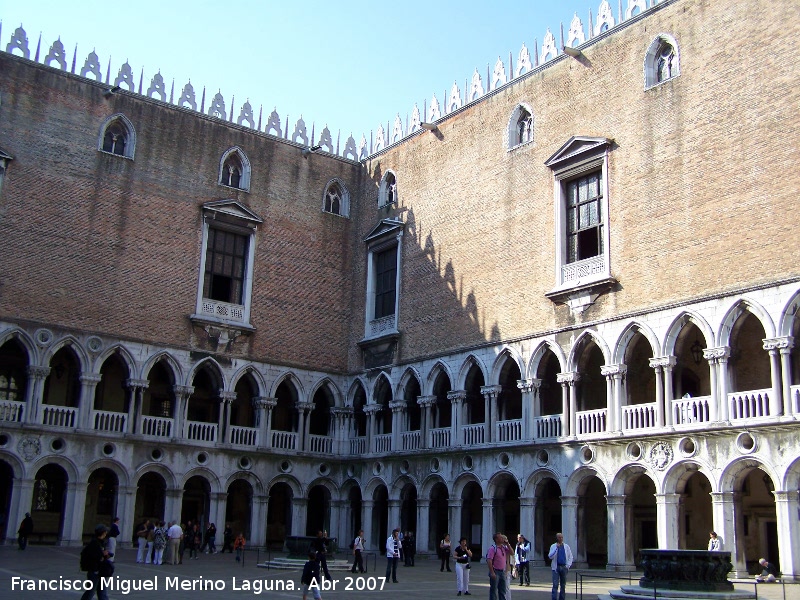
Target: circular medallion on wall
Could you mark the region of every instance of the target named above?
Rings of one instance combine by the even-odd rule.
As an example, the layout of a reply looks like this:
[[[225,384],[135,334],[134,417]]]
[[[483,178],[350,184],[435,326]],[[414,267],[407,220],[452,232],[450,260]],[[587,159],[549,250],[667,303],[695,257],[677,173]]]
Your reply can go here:
[[[205,452],[201,452],[196,455],[196,460],[199,465],[205,465],[208,461],[208,454]]]
[[[679,451],[683,457],[689,457],[694,456],[697,450],[697,446],[694,440],[690,437],[686,437],[681,439],[678,443],[678,447]]]
[[[240,469],[247,470],[251,468],[252,466],[252,460],[247,456],[243,456],[238,459],[238,465]]]
[[[666,469],[673,460],[673,451],[670,445],[665,442],[657,442],[650,450],[648,459],[653,468],[662,471]]]
[[[1,434],[0,435],[0,448],[4,448],[5,447],[9,444],[10,440],[10,438],[8,434],[3,433]]]
[[[150,456],[152,460],[158,462],[162,460],[164,455],[162,450],[159,448],[154,448],[151,452]]]
[[[403,460],[400,466],[400,470],[402,474],[406,474],[409,472],[410,468],[410,464],[408,460]]]
[[[36,458],[41,452],[41,444],[38,438],[31,436],[23,436],[18,443],[17,448],[18,452],[26,461],[30,461]]]
[[[373,474],[375,475],[379,475],[383,470],[383,466],[381,462],[380,461],[376,461],[373,466]]]
[[[321,463],[318,468],[318,472],[319,474],[324,476],[329,474],[330,472],[330,468],[328,464],[326,463]]]
[[[116,450],[116,448],[114,444],[110,443],[106,443],[102,448],[102,452],[104,456],[110,457],[114,455]]]
[[[441,466],[438,458],[432,458],[430,462],[430,471],[435,473],[439,471]]]
[[[355,467],[352,465],[348,465],[346,469],[347,478],[348,477],[354,477],[355,475]]]
[[[755,437],[748,432],[742,432],[737,436],[736,445],[740,453],[745,454],[749,454],[755,452],[757,448],[757,441]]]
[[[546,466],[549,462],[549,454],[547,450],[542,449],[537,452],[536,457],[536,461],[539,466]]]
[[[586,445],[581,448],[579,453],[580,459],[583,464],[588,464],[594,461],[595,457],[595,452],[590,446]]]
[[[510,464],[510,458],[508,454],[504,452],[498,456],[498,463],[501,468],[508,468]]]
[[[96,336],[90,336],[86,342],[86,346],[89,351],[93,353],[99,353],[103,348],[103,343],[102,339]]]
[[[474,467],[474,463],[473,458],[469,455],[467,455],[463,457],[462,462],[462,468],[467,471],[471,471]]]
[[[37,344],[41,346],[45,346],[49,344],[53,339],[53,334],[50,330],[41,328],[37,330],[34,334],[34,338]]]
[[[62,438],[54,438],[50,443],[51,450],[55,453],[60,453],[64,451],[66,447],[66,441]]]
[[[626,454],[629,459],[636,461],[641,460],[644,454],[644,449],[641,443],[637,442],[633,442],[627,445]]]
[[[292,471],[292,465],[291,461],[287,460],[285,460],[280,463],[280,470],[284,473],[288,473]]]

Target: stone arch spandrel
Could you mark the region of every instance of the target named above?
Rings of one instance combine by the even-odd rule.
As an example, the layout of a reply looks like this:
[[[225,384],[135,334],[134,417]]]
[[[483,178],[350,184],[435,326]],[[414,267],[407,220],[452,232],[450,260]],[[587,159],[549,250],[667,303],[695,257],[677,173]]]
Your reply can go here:
[[[794,328],[794,323],[800,310],[800,290],[796,290],[786,303],[781,311],[778,322],[778,336],[791,336]]]
[[[250,471],[236,471],[228,476],[224,484],[224,491],[227,492],[232,484],[236,481],[241,480],[248,482],[251,486],[255,495],[262,496],[265,489],[263,484],[259,477]]]
[[[444,373],[447,377],[450,383],[452,389],[454,378],[449,366],[444,361],[438,360],[430,370],[425,381],[423,395],[432,395],[436,380],[440,373]]]
[[[409,474],[403,474],[396,478],[389,489],[389,495],[390,499],[400,499],[403,490],[406,486],[411,485],[416,489],[419,495],[420,486],[418,481],[414,477]]]
[[[677,316],[668,327],[664,343],[664,355],[675,355],[675,347],[679,336],[683,329],[690,323],[695,325],[700,331],[704,338],[707,347],[713,347],[716,338],[710,325],[702,315],[689,311],[685,311]]]
[[[152,368],[159,362],[163,360],[172,372],[174,380],[174,385],[180,385],[180,382],[184,381],[184,377],[183,370],[178,360],[167,351],[161,351],[148,358],[143,365],[140,373],[141,379],[148,379]]]
[[[40,469],[50,464],[54,464],[64,469],[67,476],[68,483],[82,482],[85,478],[81,476],[82,470],[71,459],[63,455],[50,455],[43,456],[30,465],[29,474],[34,478]]]
[[[180,488],[183,489],[189,480],[194,477],[202,477],[209,483],[210,493],[220,493],[228,490],[221,490],[221,483],[217,475],[209,469],[204,467],[196,467],[184,473],[184,474],[180,484]]]
[[[714,476],[712,467],[705,462],[695,458],[676,461],[671,467],[666,470],[660,485],[656,487],[659,494],[683,494],[686,483],[694,474],[699,472],[707,479],[711,486],[711,493],[720,491],[717,477]]]
[[[548,350],[554,354],[559,364],[560,372],[565,372],[567,368],[567,359],[560,345],[550,340],[544,340],[538,344],[532,355],[527,368],[526,377],[530,379],[537,378],[537,374],[542,361],[546,355]]]
[[[590,479],[596,477],[602,484],[608,496],[609,485],[608,481],[604,473],[593,467],[581,466],[570,475],[565,486],[561,487],[564,495],[569,497],[576,496],[580,496],[584,491],[587,484]]]
[[[278,376],[275,380],[270,391],[270,397],[277,397],[277,390],[282,383],[286,382],[292,385],[297,393],[299,401],[303,401],[307,397],[306,394],[305,389],[300,380],[294,372],[286,371]]]
[[[267,388],[263,375],[255,368],[251,365],[245,365],[234,373],[231,378],[230,385],[231,391],[234,391],[239,382],[245,377],[249,375],[253,380],[257,386],[256,395],[261,396],[265,395],[265,391]]]
[[[524,489],[521,485],[521,496],[528,497],[537,497],[540,493],[541,488],[547,480],[554,480],[562,491],[564,488],[567,480],[562,476],[550,468],[539,468],[531,473],[524,482]]]
[[[381,477],[377,476],[372,476],[363,488],[363,496],[361,497],[371,500],[374,496],[375,491],[380,487],[383,486],[387,489],[387,496],[390,489],[390,485]]]
[[[130,484],[130,476],[126,466],[110,458],[101,458],[87,465],[84,471],[87,482],[92,473],[100,469],[107,469],[112,471],[117,477],[119,485],[126,487]]]
[[[575,341],[570,350],[567,365],[569,371],[578,371],[578,365],[581,355],[585,348],[585,344],[592,340],[600,350],[605,364],[611,364],[611,353],[605,341],[599,333],[593,330],[585,330]]]
[[[413,378],[415,379],[422,390],[423,380],[417,368],[409,365],[404,371],[395,389],[394,396],[396,398],[404,398],[406,388],[409,382]]]
[[[781,481],[781,479],[772,467],[759,457],[751,455],[737,458],[731,461],[723,468],[719,478],[719,483],[720,491],[727,492],[736,491],[740,491],[744,479],[743,475],[754,469],[760,470],[770,477],[773,486],[777,486]]]
[[[332,500],[338,497],[339,490],[337,484],[333,480],[328,477],[317,477],[305,486],[305,497],[307,497],[313,487],[319,486],[323,487],[328,491],[329,495]]]
[[[136,360],[130,351],[122,343],[117,343],[107,348],[97,356],[94,362],[94,372],[99,373],[105,361],[114,355],[118,356],[126,366],[128,370],[129,378],[134,377],[139,371],[139,366]]]
[[[655,490],[659,489],[661,482],[654,472],[644,465],[639,463],[630,463],[623,466],[612,476],[609,495],[615,496],[630,495],[632,491],[634,483],[640,476],[644,476],[651,480]]]
[[[292,492],[293,498],[305,498],[303,487],[299,481],[293,476],[286,474],[279,474],[272,478],[267,485],[267,493],[269,494],[274,486],[280,483],[287,484]]]
[[[482,496],[486,498],[486,490],[480,479],[474,473],[461,473],[456,479],[449,490],[451,498],[456,498],[460,500],[462,498],[465,487],[470,483],[476,483],[480,488]]]
[[[445,486],[448,492],[448,498],[450,495],[451,491],[446,481],[441,475],[435,474],[429,474],[422,482],[418,489],[418,497],[429,499],[432,491],[435,486],[440,483]]]
[[[504,481],[513,481],[521,491],[522,489],[522,484],[520,480],[513,472],[504,470],[494,473],[486,483],[485,488],[487,497],[494,498],[498,490],[498,485]]]
[[[726,346],[730,345],[730,336],[734,325],[741,315],[745,312],[750,312],[761,322],[767,339],[775,337],[775,328],[773,320],[766,309],[758,303],[750,299],[745,298],[736,301],[726,313],[721,321],[716,342],[716,346]]]
[[[644,324],[632,320],[623,330],[617,339],[613,355],[614,364],[621,364],[625,363],[625,355],[631,341],[636,333],[640,333],[648,342],[651,348],[653,358],[661,355],[661,345],[656,335],[650,327]]]
[[[178,480],[174,473],[168,468],[162,464],[158,463],[146,463],[137,468],[137,469],[131,480],[131,486],[138,486],[140,479],[149,473],[155,473],[162,477],[165,483],[166,490],[174,490],[178,489]]]
[[[212,377],[217,378],[219,385],[219,391],[232,391],[227,388],[229,383],[226,379],[225,375],[225,371],[219,363],[213,357],[206,357],[193,366],[188,373],[184,385],[188,386],[192,386],[195,378],[203,369],[208,369],[211,371]]]
[[[67,335],[52,343],[44,352],[42,356],[42,366],[49,366],[52,359],[62,348],[69,348],[73,353],[77,361],[81,373],[89,373],[91,361],[88,355],[77,339],[71,335]]]
[[[470,354],[463,362],[459,371],[457,383],[452,389],[461,390],[465,389],[467,376],[473,365],[474,365],[478,368],[482,375],[484,380],[484,385],[487,385],[488,380],[488,372],[482,361],[476,356],[474,354]]]
[[[498,385],[502,370],[506,362],[510,360],[516,364],[520,373],[521,374],[525,373],[525,362],[520,353],[510,346],[505,346],[498,354],[493,364],[491,374],[491,382],[487,381],[486,385]]]

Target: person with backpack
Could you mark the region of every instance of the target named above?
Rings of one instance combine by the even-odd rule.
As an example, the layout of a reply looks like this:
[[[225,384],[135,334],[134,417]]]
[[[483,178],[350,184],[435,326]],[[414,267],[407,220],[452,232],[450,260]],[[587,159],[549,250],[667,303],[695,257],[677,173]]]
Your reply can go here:
[[[314,551],[310,551],[308,556],[309,560],[305,563],[301,577],[302,591],[302,599],[307,600],[307,596],[309,589],[311,589],[314,600],[321,600],[320,586],[320,567],[317,558],[317,553]]]
[[[507,600],[506,583],[505,573],[507,565],[508,555],[511,551],[510,547],[503,542],[503,534],[498,532],[493,535],[494,542],[487,552],[486,561],[489,572],[489,600]]]
[[[358,567],[360,573],[365,573],[362,554],[364,550],[365,539],[363,537],[363,530],[360,529],[351,547],[353,550],[354,562],[350,572],[355,573]]]
[[[95,529],[95,534],[91,541],[82,549],[80,556],[80,570],[86,572],[87,578],[93,585],[82,594],[81,600],[90,600],[96,593],[98,600],[108,600],[108,592],[101,584],[101,577],[110,577],[113,572],[113,562],[107,561],[108,552],[105,548],[105,541],[109,529],[104,525],[98,524]]]

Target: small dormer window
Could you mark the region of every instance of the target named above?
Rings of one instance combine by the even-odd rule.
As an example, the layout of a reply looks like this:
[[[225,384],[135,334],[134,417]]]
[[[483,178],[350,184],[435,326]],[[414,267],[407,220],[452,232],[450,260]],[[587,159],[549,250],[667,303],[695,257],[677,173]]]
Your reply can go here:
[[[228,187],[245,191],[250,191],[250,162],[243,150],[236,146],[227,150],[222,156],[220,160],[219,184]]]
[[[106,129],[103,142],[103,151],[122,156],[125,156],[125,149],[127,133],[123,127],[118,122],[114,122]]]
[[[680,56],[677,41],[670,34],[661,34],[651,42],[646,54],[644,62],[645,89],[651,88],[680,76]]]
[[[236,155],[232,155],[225,162],[222,169],[222,179],[221,183],[230,187],[240,188],[242,171],[241,162]]]
[[[519,104],[512,113],[509,119],[506,132],[507,140],[507,149],[511,150],[523,145],[533,142],[534,136],[534,122],[533,113],[530,107],[525,104]]]
[[[533,122],[532,117],[528,111],[523,109],[517,121],[517,144],[523,144],[532,140],[532,126]]]
[[[345,217],[349,217],[350,194],[343,182],[336,177],[326,185],[323,196],[322,210],[324,212]]]
[[[396,175],[391,171],[387,171],[382,180],[379,190],[378,205],[381,207],[393,204],[398,201]]]
[[[131,159],[133,159],[135,150],[136,136],[132,123],[123,114],[116,114],[107,118],[101,127],[98,145],[98,150],[106,153]]]

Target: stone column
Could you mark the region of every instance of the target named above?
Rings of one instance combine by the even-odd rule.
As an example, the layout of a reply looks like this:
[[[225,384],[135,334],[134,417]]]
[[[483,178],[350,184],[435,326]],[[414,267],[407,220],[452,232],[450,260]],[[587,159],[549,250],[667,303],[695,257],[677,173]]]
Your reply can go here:
[[[494,529],[494,514],[493,499],[484,497],[482,500],[482,527],[481,544],[484,556],[493,542]]]
[[[794,339],[791,335],[783,338],[778,347],[780,354],[781,370],[783,390],[783,415],[788,418],[794,415],[794,406],[791,391],[792,374],[791,363],[791,352],[794,345]]]
[[[780,349],[787,346],[787,342],[785,338],[763,339],[763,348],[769,353],[771,369],[771,391],[769,401],[769,413],[771,417],[777,417],[783,414],[789,414],[784,412],[784,395],[783,391],[784,385],[781,379],[781,366]],[[788,385],[785,386],[788,390]],[[790,395],[787,392],[786,396]]]
[[[451,534],[452,550],[462,535],[468,537],[468,545],[472,545],[471,535],[471,531],[461,531],[462,501],[460,498],[448,498],[447,516],[448,520],[447,527],[448,533]],[[437,538],[434,542],[434,546],[431,550],[438,554],[438,545],[439,541]],[[474,557],[477,563],[479,557]]]
[[[633,564],[628,559],[627,552],[632,544],[631,531],[626,521],[625,500],[625,495],[606,495],[607,505],[607,531],[612,533],[608,536],[607,547],[608,558],[607,563],[607,569],[615,571],[633,570]]]
[[[375,452],[375,444],[376,414],[382,409],[378,404],[366,404],[363,409],[367,417],[367,445],[366,450],[367,454]]]
[[[540,386],[541,380],[526,379],[517,381],[517,387],[520,389],[522,397],[522,441],[530,441],[533,437],[534,401],[535,394],[539,387],[534,385],[535,380]]]
[[[335,407],[330,411],[333,417],[335,426],[334,431],[334,453],[338,456],[349,455],[350,453],[348,432],[349,433],[354,413],[354,409],[348,406],[346,407]]]
[[[142,409],[144,391],[149,388],[149,380],[143,379],[128,379],[125,383],[130,394],[129,401],[127,423],[127,432],[137,434],[141,432]]]
[[[795,491],[777,491],[773,492],[776,508],[777,523],[780,563],[779,568],[783,575],[782,579],[796,582],[800,580],[800,546],[796,543],[800,536],[800,522],[797,517],[800,513],[800,492]]]
[[[401,503],[400,499],[393,499],[389,498],[387,503],[388,503],[387,535],[389,535],[394,528],[400,527],[400,511]]]
[[[298,449],[305,452],[308,451],[308,444],[310,421],[310,412],[313,410],[315,406],[313,402],[297,402],[296,407],[300,414],[300,419],[297,433],[299,438],[298,443]]]
[[[268,510],[269,494],[254,494],[253,498],[251,514],[252,521],[251,530],[252,541],[251,545],[256,546],[264,546],[266,543],[266,531]]]
[[[117,503],[118,501],[117,514],[121,520],[122,525],[118,539],[118,543],[127,544],[131,542],[132,538],[132,525],[135,519],[135,503],[137,487],[133,486],[120,486],[117,490]],[[167,518],[165,505],[165,513],[164,518]]]
[[[562,531],[566,543],[570,544],[576,560],[578,559],[578,550],[581,546],[585,547],[585,544],[580,544],[578,537],[578,506],[579,498],[576,496],[561,496],[562,526]],[[543,551],[545,559],[549,549],[549,545],[545,544]],[[585,552],[584,550],[583,562],[585,563]]]
[[[435,396],[418,396],[416,401],[418,406],[420,407],[420,448],[430,448],[431,410],[431,405],[435,400]]]
[[[656,504],[657,534],[659,547],[663,549],[667,549],[671,548],[676,549],[680,547],[679,537],[680,517],[680,510],[681,494],[668,493],[666,494],[655,494]]]
[[[498,385],[486,386],[481,387],[481,392],[484,396],[485,404],[485,443],[490,443],[496,440],[497,435],[496,431],[496,427],[498,412],[498,399],[499,395],[502,390],[502,386]]]
[[[429,547],[429,539],[430,521],[429,517],[430,507],[430,499],[426,498],[417,498],[417,529],[415,532],[418,553],[427,553],[431,551]]]
[[[451,445],[456,446],[463,446],[463,437],[460,435],[462,427],[464,424],[463,405],[466,399],[466,391],[461,390],[457,391],[451,391],[446,394],[451,403]]]
[[[234,392],[226,391],[220,391],[218,396],[220,400],[220,411],[218,421],[218,433],[217,443],[232,443],[230,428],[230,417],[231,405],[238,395]]]
[[[660,358],[651,358],[649,361],[649,366],[654,369],[655,375],[655,388],[656,410],[656,415],[655,426],[662,428],[665,424],[665,401],[663,379],[663,373],[664,359]]]
[[[668,355],[658,359],[664,371],[664,425],[669,428],[673,428],[672,400],[674,399],[673,380],[673,371],[677,361],[676,356]]]
[[[731,574],[730,577],[748,576],[745,567],[743,545],[743,532],[740,524],[735,524],[736,508],[739,494],[732,492],[711,492],[713,529],[721,539],[723,550],[730,551],[735,574]]]
[[[391,450],[396,452],[402,450],[402,426],[403,418],[406,407],[406,403],[402,401],[393,401],[388,404],[392,412],[392,423],[391,446]]]
[[[521,496],[519,500],[520,504],[520,531],[516,533],[522,533],[531,544],[531,549],[533,552],[534,542],[533,537],[536,531],[535,526],[536,497]],[[532,553],[530,558],[533,558]]]
[[[194,386],[181,386],[177,385],[173,388],[177,406],[175,407],[174,416],[175,422],[173,432],[173,438],[180,440],[185,439],[185,423],[187,419],[188,403],[190,397],[194,391]]]
[[[26,512],[31,512],[33,504],[33,492],[35,483],[35,479],[15,479],[13,483],[11,499],[9,510],[6,536],[8,541],[12,543],[16,543],[17,537],[17,529],[24,518]]]
[[[72,481],[67,483],[66,496],[66,501],[64,505],[63,522],[61,539],[56,544],[62,546],[82,545],[82,536],[83,524],[85,516],[86,493],[89,483],[80,481],[76,482]]]
[[[291,524],[292,535],[306,536],[307,532],[307,510],[308,500],[305,498],[292,498],[292,526]]]
[[[174,521],[180,523],[182,508],[182,499],[184,491],[183,488],[165,489],[165,516],[167,521]],[[128,525],[129,528],[133,528],[134,522],[133,519]],[[133,518],[135,519],[136,515],[134,514]]]
[[[565,372],[557,374],[557,382],[562,385],[562,412],[563,430],[562,434],[566,437],[570,436],[574,438],[577,434],[576,423],[576,414],[577,410],[576,405],[575,384],[579,381],[580,377],[579,372]]]
[[[606,365],[601,367],[601,374],[607,379],[607,405],[608,409],[607,432],[620,431],[624,428],[624,423],[622,417],[622,408],[623,404],[627,404],[627,398],[624,397],[624,383],[623,381],[627,371],[627,367],[624,363],[615,365]]]
[[[51,369],[49,367],[33,366],[28,366],[26,370],[28,377],[28,384],[26,392],[26,413],[24,417],[25,422],[30,424],[41,423],[41,418],[40,413],[43,400],[44,381],[49,374]]]
[[[331,511],[330,522],[328,530],[329,533],[328,538],[336,537],[340,549],[347,550],[348,546],[352,539],[349,539],[351,534],[347,530],[345,521],[347,516],[347,503],[342,500],[331,500]]]
[[[252,397],[252,403],[255,410],[258,422],[258,433],[257,446],[261,448],[267,448],[271,447],[271,432],[270,430],[272,409],[277,405],[277,399],[259,396]]]
[[[361,507],[361,520],[362,528],[365,532],[364,536],[366,539],[365,550],[380,550],[383,542],[377,542],[375,538],[377,534],[372,530],[372,516],[374,508],[374,500],[362,498]]]
[[[88,373],[90,374],[82,374],[79,378],[81,385],[81,392],[78,412],[79,416],[77,426],[84,429],[94,429],[94,425],[92,417],[92,413],[94,409],[95,393],[97,384],[101,381],[102,377],[98,374]]]
[[[709,362],[710,370],[711,397],[710,408],[710,422],[716,422],[720,421],[724,422],[728,420],[727,377],[727,358],[729,355],[729,347],[718,347],[716,348],[707,348],[703,350],[703,356]],[[723,370],[720,363],[722,356],[726,358]]]

